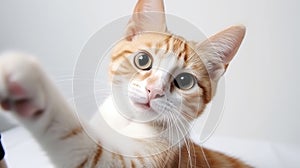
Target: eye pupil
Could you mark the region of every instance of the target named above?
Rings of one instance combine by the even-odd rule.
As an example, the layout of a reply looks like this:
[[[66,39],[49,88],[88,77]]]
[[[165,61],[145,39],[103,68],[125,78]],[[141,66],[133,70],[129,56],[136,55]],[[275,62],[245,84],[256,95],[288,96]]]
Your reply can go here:
[[[146,55],[143,55],[139,56],[139,65],[141,66],[143,66],[147,65],[148,61],[149,63],[149,57]]]
[[[194,86],[195,82],[194,76],[188,73],[182,73],[178,75],[177,75],[175,79],[174,80],[174,84],[177,88],[185,90],[192,88]]]

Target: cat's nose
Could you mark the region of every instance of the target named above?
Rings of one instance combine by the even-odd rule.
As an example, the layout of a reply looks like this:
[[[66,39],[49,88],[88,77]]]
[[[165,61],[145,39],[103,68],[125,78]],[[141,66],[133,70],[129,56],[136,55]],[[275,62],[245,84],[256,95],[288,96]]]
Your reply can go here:
[[[148,95],[149,99],[150,100],[158,98],[163,97],[165,93],[163,89],[158,87],[151,86],[147,86]]]

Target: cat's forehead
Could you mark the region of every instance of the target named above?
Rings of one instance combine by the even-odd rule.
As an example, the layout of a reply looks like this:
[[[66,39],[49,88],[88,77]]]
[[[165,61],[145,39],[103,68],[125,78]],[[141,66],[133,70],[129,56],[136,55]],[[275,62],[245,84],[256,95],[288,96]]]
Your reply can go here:
[[[202,58],[194,51],[193,47],[193,43],[188,41],[181,37],[173,34],[159,33],[145,33],[136,37],[133,42],[133,46],[136,47],[135,51],[145,50],[150,52],[155,58],[159,60],[161,66],[165,66],[176,65],[177,67],[188,68],[194,68],[198,69],[198,66],[203,66]],[[194,65],[197,64],[197,66]]]
[[[132,62],[135,55],[142,51],[147,51],[153,58],[153,68],[160,68],[170,72],[174,71],[176,68],[180,70],[181,69],[190,70],[194,72],[197,77],[197,73],[202,73],[203,65],[200,57],[194,52],[193,48],[192,43],[179,36],[172,34],[164,33],[146,32],[148,33],[137,34],[133,39],[129,41],[125,39],[116,44],[116,45],[112,51],[112,59],[113,63],[118,64],[125,58]]]
[[[140,34],[133,36],[135,37],[131,39],[133,40],[127,40],[126,38],[118,42],[114,47],[115,48],[124,48],[122,49],[128,48],[126,49],[131,48],[132,50],[136,49],[151,48],[163,49],[165,46],[165,45],[169,44],[169,46],[174,44],[175,46],[175,48],[169,48],[168,47],[169,51],[170,51],[181,45],[179,44],[184,44],[188,42],[183,38],[179,36],[172,34],[168,33],[154,32],[145,32]]]
[[[133,40],[134,46],[138,46],[138,48],[136,48],[136,52],[140,52],[142,50],[149,52],[150,54],[153,58],[154,59],[153,64],[153,68],[158,68],[163,69],[168,71],[172,71],[175,68],[182,68],[186,65],[186,61],[189,50],[188,49],[188,44],[184,39],[179,37],[172,34],[152,33],[145,33],[145,34],[135,37],[137,38]]]
[[[188,47],[188,42],[183,38],[179,36],[173,34],[165,33],[161,33],[149,32],[147,33],[143,33],[139,35],[136,36],[132,41],[132,45],[137,46],[141,48],[142,47],[150,48],[160,50],[167,50],[164,52],[175,52],[181,47],[187,47],[181,49],[187,50],[189,46]]]
[[[132,40],[132,42],[146,42],[144,43],[151,42],[158,42],[165,39],[165,38],[169,38],[168,37],[173,35],[169,33],[148,32],[145,32],[140,34],[139,34],[135,36]]]

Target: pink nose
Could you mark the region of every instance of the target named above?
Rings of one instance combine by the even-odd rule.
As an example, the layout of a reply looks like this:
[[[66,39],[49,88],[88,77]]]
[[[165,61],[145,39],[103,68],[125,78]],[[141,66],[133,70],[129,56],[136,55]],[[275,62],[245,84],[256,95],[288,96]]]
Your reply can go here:
[[[154,85],[148,85],[147,88],[149,100],[150,100],[157,98],[165,96],[163,95],[165,94],[163,89],[159,87],[155,87]]]

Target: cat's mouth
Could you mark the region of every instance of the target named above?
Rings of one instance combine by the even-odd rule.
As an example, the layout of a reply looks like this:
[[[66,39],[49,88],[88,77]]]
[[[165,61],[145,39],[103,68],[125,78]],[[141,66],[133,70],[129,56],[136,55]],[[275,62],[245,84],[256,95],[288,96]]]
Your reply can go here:
[[[134,102],[134,104],[138,107],[142,108],[143,109],[150,109],[151,108],[150,103],[151,102],[146,103],[142,103]]]

